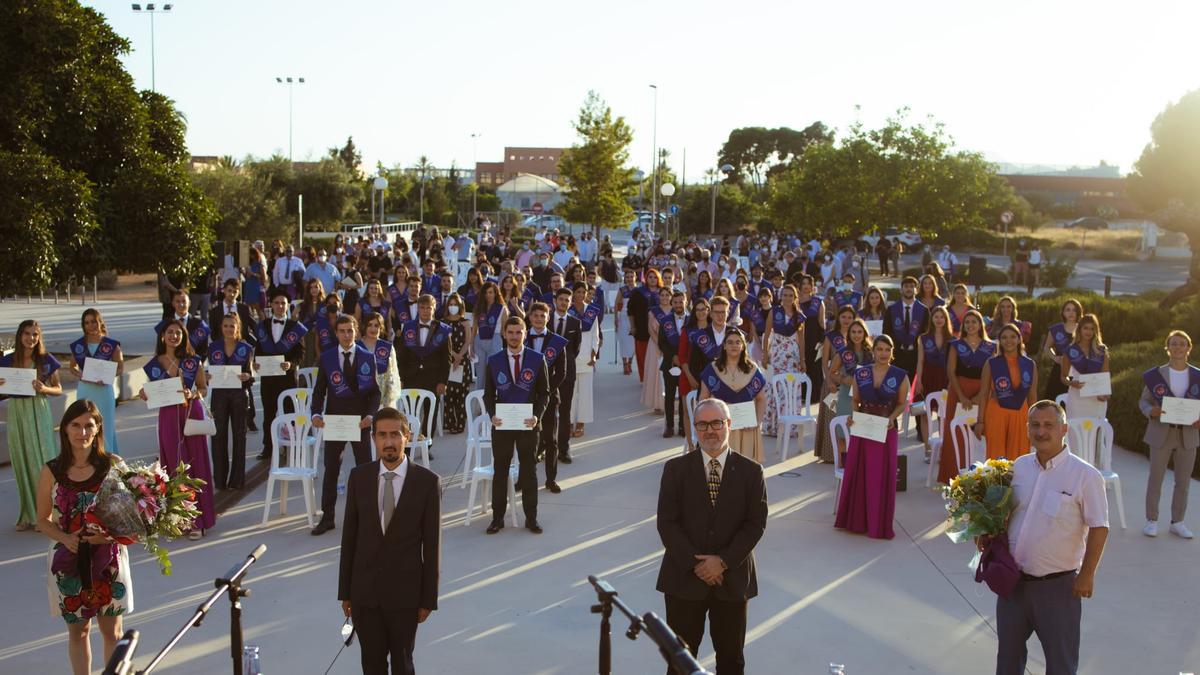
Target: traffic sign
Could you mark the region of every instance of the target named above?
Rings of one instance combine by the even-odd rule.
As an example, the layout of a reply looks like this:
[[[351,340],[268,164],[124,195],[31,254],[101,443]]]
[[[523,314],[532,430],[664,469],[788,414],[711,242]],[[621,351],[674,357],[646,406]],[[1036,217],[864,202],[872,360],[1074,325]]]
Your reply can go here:
[[[1007,225],[1011,223],[1014,217],[1013,211],[1006,211],[1001,214],[1000,218],[1003,224]]]
[[[538,202],[534,202],[531,208],[533,215],[541,215],[544,209],[542,203]]]
[[[680,210],[678,205],[673,203],[670,207],[670,211],[671,215],[677,215],[679,211]]]

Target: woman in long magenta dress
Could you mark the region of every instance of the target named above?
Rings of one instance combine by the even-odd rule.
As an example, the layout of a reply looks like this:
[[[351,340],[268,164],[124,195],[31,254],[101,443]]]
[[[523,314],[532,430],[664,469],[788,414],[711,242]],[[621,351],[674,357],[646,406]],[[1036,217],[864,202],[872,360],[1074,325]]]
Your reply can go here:
[[[185,340],[183,323],[172,319],[163,329],[159,336],[155,357],[142,368],[152,382],[181,376],[186,403],[166,406],[158,409],[159,462],[168,473],[173,474],[181,461],[188,465],[188,475],[205,481],[197,496],[201,515],[196,521],[201,530],[189,533],[189,539],[199,539],[203,532],[215,525],[216,518],[213,487],[213,476],[207,435],[185,436],[183,432],[187,419],[203,419],[204,413],[201,401],[207,388],[205,378],[197,378],[202,366],[189,341]],[[144,390],[138,393],[144,401],[146,397]]]
[[[890,337],[882,334],[875,339],[872,352],[875,360],[873,364],[861,366],[855,370],[852,387],[855,412],[847,424],[854,425],[854,415],[863,414],[886,417],[888,421],[886,440],[881,442],[855,436],[851,438],[846,458],[845,471],[835,522],[836,527],[876,538],[893,539],[898,447],[896,419],[903,413],[910,385],[906,371],[892,364],[894,346]]]

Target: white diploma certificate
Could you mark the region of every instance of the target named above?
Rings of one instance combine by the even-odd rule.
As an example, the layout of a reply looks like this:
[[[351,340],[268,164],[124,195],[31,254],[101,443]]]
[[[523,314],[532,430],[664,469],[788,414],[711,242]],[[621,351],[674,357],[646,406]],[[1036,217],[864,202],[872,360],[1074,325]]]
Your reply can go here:
[[[866,320],[865,322],[869,336],[874,337],[881,335],[883,332],[883,320]]]
[[[1158,419],[1165,424],[1176,424],[1190,426],[1200,418],[1200,400],[1171,397],[1163,397],[1162,407],[1162,416]]]
[[[86,357],[83,371],[80,380],[86,382],[99,382],[110,385],[115,381],[118,363],[114,361],[108,361],[90,357]]]
[[[496,425],[495,429],[510,431],[524,431],[529,430],[524,421],[533,417],[533,407],[531,403],[521,404],[512,404],[496,403],[495,416],[500,419],[500,424]]]
[[[147,382],[143,388],[147,398],[147,409],[155,409],[185,403],[184,390],[182,378],[178,376],[176,377],[162,380]]]
[[[257,374],[261,377],[274,377],[286,375],[287,372],[282,367],[285,357],[284,355],[263,355],[256,357],[255,361],[259,368]]]
[[[34,396],[35,392],[32,387],[32,383],[36,376],[36,368],[22,368],[0,367],[0,379],[5,379],[5,384],[0,386],[0,394],[27,396]]]
[[[215,366],[211,365],[207,367],[210,378],[209,383],[209,387],[213,389],[236,389],[241,388],[243,384],[239,378],[242,371],[242,366]]]
[[[359,426],[362,418],[355,415],[325,415],[321,417],[324,422],[323,435],[323,441],[347,441],[356,442],[361,440],[361,430]]]
[[[889,424],[887,417],[855,412],[852,416],[853,424],[850,428],[851,436],[879,442],[886,442]]]
[[[1080,396],[1086,397],[1107,396],[1111,395],[1111,380],[1110,373],[1106,372],[1099,372],[1097,373],[1077,375],[1074,377],[1085,384],[1078,392]]]
[[[456,366],[452,366],[448,375],[448,383],[462,383],[464,375],[464,365],[458,365]]]
[[[755,404],[753,401],[738,403],[728,404],[731,417],[731,429],[736,430],[750,428],[756,428],[759,424]]]

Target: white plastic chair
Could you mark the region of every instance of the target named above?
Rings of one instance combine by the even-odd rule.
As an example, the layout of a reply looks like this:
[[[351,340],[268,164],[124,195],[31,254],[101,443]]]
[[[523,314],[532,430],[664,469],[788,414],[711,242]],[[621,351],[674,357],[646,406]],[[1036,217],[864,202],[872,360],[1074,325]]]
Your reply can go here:
[[[1066,393],[1056,395],[1055,402],[1058,406],[1064,410],[1066,409],[1066,404],[1068,396]]]
[[[691,423],[691,427],[688,431],[692,446],[694,447],[698,445],[698,438],[696,434],[694,423],[695,423],[695,409],[698,403],[698,396],[699,392],[696,390],[692,390],[685,396],[685,406],[688,412],[688,416]],[[685,455],[689,450],[685,443],[684,451]]]
[[[316,379],[318,374],[318,367],[298,368],[299,383],[302,388],[313,389],[315,386]]]
[[[423,440],[420,437],[423,431],[420,418],[409,413],[405,413],[410,428],[411,438],[408,445],[408,450],[410,457],[426,468],[430,468],[430,453],[431,441],[427,436]]]
[[[924,413],[926,417],[928,430],[927,434],[930,451],[930,459],[926,483],[927,488],[932,487],[934,479],[939,467],[941,450],[944,443],[942,432],[942,424],[946,407],[947,391],[942,390],[927,395],[924,402]]]
[[[972,428],[977,419],[977,412],[974,407],[971,413],[964,415],[961,411],[951,420],[950,429],[950,448],[953,453],[957,470],[960,475],[970,470],[976,461],[981,461],[986,455],[981,439],[976,438]]]
[[[486,515],[490,508],[490,486],[494,476],[494,467],[490,436],[491,420],[484,416],[478,416],[469,428],[469,435],[478,440],[486,435],[490,439],[486,444],[476,441],[468,443],[468,453],[473,454],[474,468],[469,471],[470,479],[467,508],[463,525],[470,525],[476,502],[476,495],[481,483],[484,488],[481,492],[482,501],[480,515]],[[513,527],[517,526],[515,483],[519,474],[519,463],[514,452],[514,460],[509,470],[508,493],[508,511]]]
[[[1109,484],[1113,486],[1119,521],[1123,530],[1127,528],[1119,475],[1112,470],[1111,463],[1114,432],[1112,426],[1107,420],[1095,418],[1079,418],[1068,421],[1068,450],[1099,470],[1104,479],[1106,490]]]
[[[301,481],[308,523],[311,528],[315,525],[316,507],[315,480],[318,472],[317,465],[322,430],[313,428],[308,414],[280,414],[273,420],[270,431],[275,450],[271,455],[272,464],[267,480],[262,525],[267,526],[276,481],[280,481],[280,515],[286,515],[287,487],[289,482]],[[286,466],[281,466],[280,457],[283,452],[287,455]]]
[[[844,475],[844,467],[842,463],[842,452],[838,443],[839,433],[845,441],[845,446],[848,450],[850,442],[850,431],[847,422],[850,415],[841,415],[831,419],[829,423],[829,429],[834,459],[834,472],[835,484],[833,510],[835,517],[840,501],[840,492],[842,487]]]
[[[476,437],[477,428],[475,420],[480,418],[487,419],[486,409],[484,405],[482,390],[475,390],[467,394],[465,402],[466,414],[466,446],[460,485],[461,489],[467,489],[468,477],[475,466],[476,454],[473,450],[472,443],[478,443],[487,446],[489,453],[491,445],[491,427],[490,420],[482,428],[482,436]]]
[[[312,389],[299,387],[282,390],[279,394],[277,400],[277,414],[294,414],[309,415],[311,411],[311,403]]]
[[[776,439],[781,462],[787,458],[793,428],[799,432],[797,441],[798,453],[803,447],[803,432],[805,427],[812,425],[815,437],[817,419],[812,410],[812,382],[806,373],[781,373],[774,376],[771,383],[776,409],[777,422]]]

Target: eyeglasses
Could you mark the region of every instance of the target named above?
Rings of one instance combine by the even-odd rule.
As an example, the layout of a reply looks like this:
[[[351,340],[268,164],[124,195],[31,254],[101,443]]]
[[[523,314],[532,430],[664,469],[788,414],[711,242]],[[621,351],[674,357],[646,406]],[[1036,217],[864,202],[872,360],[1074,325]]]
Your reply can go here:
[[[709,421],[696,421],[694,424],[695,429],[700,432],[711,431],[716,431],[726,427],[727,421],[723,419],[719,420]]]

